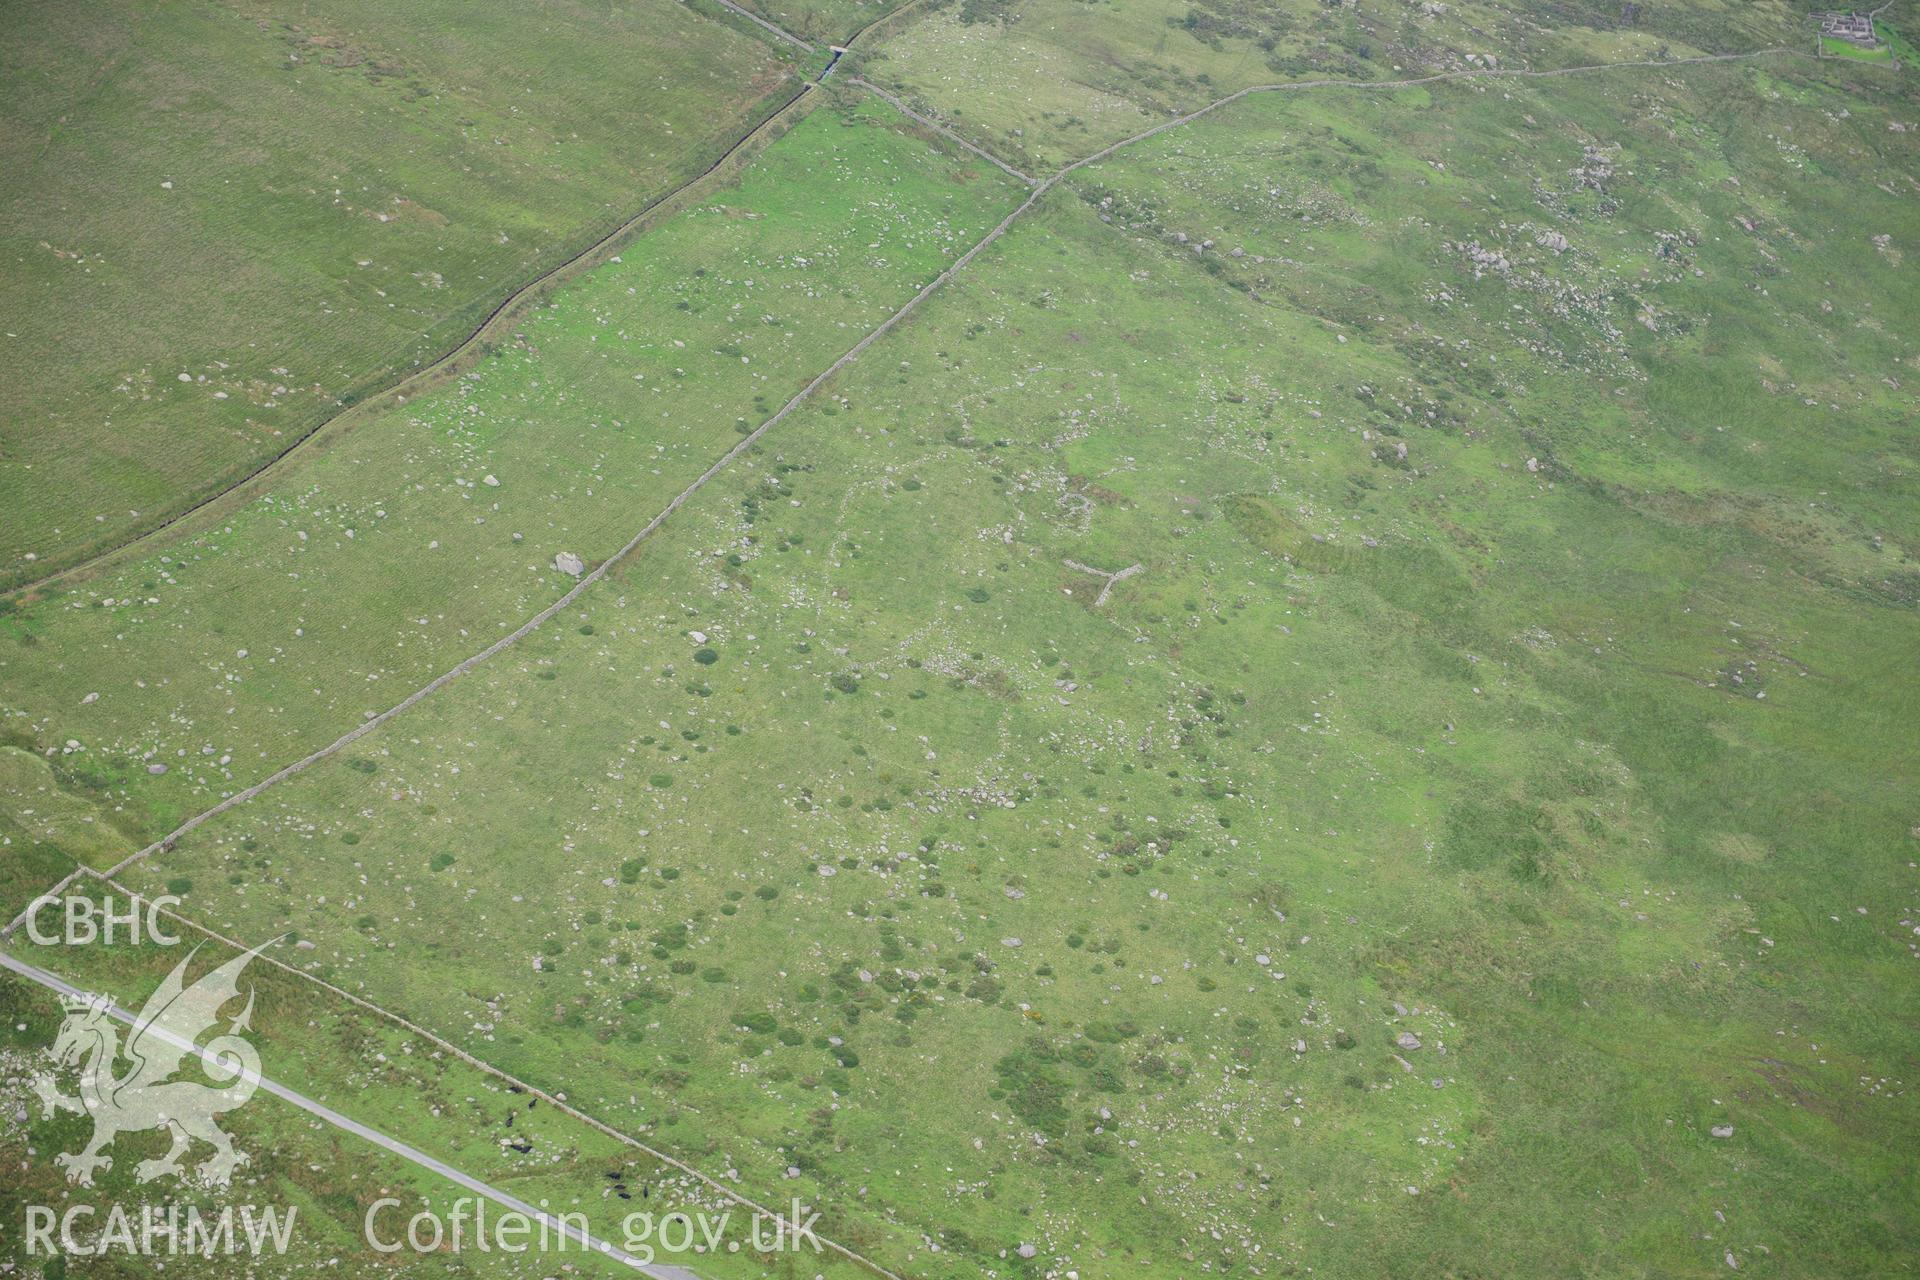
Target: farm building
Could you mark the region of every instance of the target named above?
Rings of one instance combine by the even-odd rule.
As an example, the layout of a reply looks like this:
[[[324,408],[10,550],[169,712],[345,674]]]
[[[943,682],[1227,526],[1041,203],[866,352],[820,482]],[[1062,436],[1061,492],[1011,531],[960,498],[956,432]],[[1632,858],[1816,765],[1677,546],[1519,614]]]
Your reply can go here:
[[[1855,11],[1848,12],[1828,11],[1813,15],[1820,21],[1822,36],[1846,41],[1864,48],[1874,48],[1878,44],[1871,15]]]

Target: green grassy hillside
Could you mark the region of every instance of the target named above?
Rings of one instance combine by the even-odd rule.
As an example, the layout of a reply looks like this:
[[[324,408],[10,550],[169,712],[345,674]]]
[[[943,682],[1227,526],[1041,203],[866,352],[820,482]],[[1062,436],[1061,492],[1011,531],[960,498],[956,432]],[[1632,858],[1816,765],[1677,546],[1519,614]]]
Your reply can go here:
[[[1003,155],[1044,172],[1250,85],[1331,79],[1378,81],[1496,68],[1541,69],[1630,60],[1724,54],[1788,45],[1804,49],[1811,27],[1792,7],[1777,2],[1622,5],[1591,0],[1557,4],[1406,3],[1366,6],[1287,0],[1281,3],[1202,0],[952,0],[860,60],[865,71]]]
[[[130,561],[0,618],[0,727],[16,744],[56,748],[53,757],[15,761],[20,790],[61,785],[93,799],[85,815],[40,801],[27,833],[96,862],[100,844],[146,844],[189,815],[327,742],[505,633],[575,585],[554,563],[568,551],[598,564],[773,409],[905,300],[1016,202],[1013,185],[980,162],[958,163],[898,129],[899,117],[869,101],[850,114],[814,113],[706,203],[638,238],[611,263],[559,292],[468,373],[406,405],[375,413],[216,528]]]
[[[32,579],[142,531],[254,469],[355,399],[450,346],[522,282],[559,262],[714,160],[788,74],[767,46],[664,0],[526,9],[431,3],[401,7],[332,0],[292,11],[245,3],[12,5],[0,19],[1,311],[7,316],[0,367],[0,587]]]
[[[312,969],[443,1028],[468,1025],[483,991],[506,1008],[495,1054],[521,1075],[604,1092],[609,1116],[684,1151],[724,1147],[764,1194],[799,1180],[844,1232],[919,1275],[975,1275],[1034,1243],[1037,1267],[1263,1270],[1274,1256],[1337,1274],[1420,1274],[1475,1256],[1497,1273],[1702,1273],[1881,1274],[1913,1246],[1912,1175],[1887,1136],[1910,1131],[1912,819],[1912,579],[1911,305],[1864,226],[1907,240],[1914,222],[1871,175],[1911,164],[1896,104],[1783,70],[1698,68],[1503,87],[1257,99],[1079,175],[1048,202],[562,620],[334,761],[231,813],[139,872],[144,884],[188,886],[191,909],[251,937],[296,922],[322,944]],[[1095,575],[1141,564],[1101,602]]]
[[[1431,6],[1230,12],[1030,4],[941,8],[893,31],[863,63],[1011,160],[1045,173],[1244,85],[1280,78],[1650,61],[1575,74],[1259,92],[1074,169],[1036,194],[836,79],[743,169],[560,290],[459,379],[363,421],[220,524],[0,615],[0,887],[15,901],[78,860],[101,868],[356,726],[562,597],[561,551],[596,567],[664,511],[656,532],[539,628],[331,756],[183,835],[125,873],[226,937],[300,937],[292,962],[762,1200],[818,1204],[822,1231],[904,1276],[1897,1276],[1920,1254],[1919,1063],[1920,721],[1920,412],[1920,102],[1904,72],[1811,57],[1806,22],[1776,6]],[[322,1081],[367,1049],[319,998],[276,1029]],[[458,1103],[454,1139],[435,1115],[383,1114],[478,1161],[487,1131]],[[779,420],[775,413],[977,245],[965,265]],[[551,1186],[576,1187],[600,1149],[562,1127]],[[1796,50],[1719,64],[1662,57],[1778,42]]]

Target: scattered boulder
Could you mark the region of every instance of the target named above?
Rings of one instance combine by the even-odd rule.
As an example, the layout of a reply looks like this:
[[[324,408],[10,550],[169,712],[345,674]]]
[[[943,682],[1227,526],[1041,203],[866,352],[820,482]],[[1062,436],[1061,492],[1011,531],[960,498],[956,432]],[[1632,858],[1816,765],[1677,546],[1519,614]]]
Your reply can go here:
[[[585,570],[584,561],[576,554],[568,551],[564,551],[554,556],[554,567],[559,571],[576,578],[582,576]]]
[[[167,773],[169,767],[163,763],[154,763],[147,766],[147,774],[154,776],[159,776]]]
[[[1401,1049],[1407,1051],[1419,1050],[1422,1046],[1422,1041],[1411,1032],[1403,1031],[1396,1036],[1395,1043]]]

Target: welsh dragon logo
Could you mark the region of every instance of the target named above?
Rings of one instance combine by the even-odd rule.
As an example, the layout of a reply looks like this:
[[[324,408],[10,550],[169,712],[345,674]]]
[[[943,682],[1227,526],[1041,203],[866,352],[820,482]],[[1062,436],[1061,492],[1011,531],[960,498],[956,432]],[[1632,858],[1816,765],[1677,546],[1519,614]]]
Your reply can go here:
[[[140,1161],[134,1172],[142,1184],[168,1175],[184,1177],[181,1161],[197,1139],[215,1150],[196,1170],[204,1181],[223,1186],[248,1158],[216,1123],[216,1117],[239,1107],[252,1096],[260,1080],[258,1053],[240,1034],[249,1029],[254,994],[249,986],[246,1005],[221,1034],[199,1046],[199,1037],[217,1025],[221,1009],[239,996],[239,975],[261,948],[250,950],[186,986],[183,978],[197,948],[178,964],[133,1018],[124,1050],[119,1040],[119,1024],[130,1020],[102,996],[86,995],[62,997],[66,1016],[51,1051],[62,1069],[80,1065],[77,1097],[60,1093],[51,1074],[38,1077],[32,1085],[50,1117],[60,1110],[91,1116],[96,1128],[83,1150],[54,1157],[72,1184],[91,1186],[95,1172],[111,1169],[112,1159],[103,1152],[120,1133],[164,1129],[171,1135],[172,1148],[161,1158]],[[212,1084],[171,1079],[190,1055],[200,1059]]]

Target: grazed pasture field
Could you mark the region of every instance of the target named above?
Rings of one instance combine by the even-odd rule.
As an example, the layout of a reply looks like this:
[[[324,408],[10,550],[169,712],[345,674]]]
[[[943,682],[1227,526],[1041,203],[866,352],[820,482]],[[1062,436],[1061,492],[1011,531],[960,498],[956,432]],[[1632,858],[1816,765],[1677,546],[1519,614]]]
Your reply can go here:
[[[665,0],[635,0],[550,14],[434,1],[403,6],[338,0],[292,10],[242,1],[161,6],[94,0],[75,4],[10,6],[0,20],[0,261],[0,313],[0,510],[0,587],[27,581],[148,528],[247,473],[347,404],[450,346],[519,283],[558,263],[711,162],[790,74],[777,51]]]
[[[224,817],[139,873],[245,937],[295,926],[318,943],[314,971],[443,1028],[500,1004],[497,1058],[517,1075],[606,1091],[610,1121],[680,1151],[725,1150],[750,1187],[805,1186],[853,1239],[908,1237],[899,1265],[931,1275],[1017,1265],[1420,1270],[1465,1254],[1671,1274],[1723,1268],[1881,1271],[1911,1247],[1910,1174],[1885,1136],[1912,1130],[1912,752],[1910,490],[1913,316],[1867,226],[1909,237],[1914,219],[1874,176],[1912,168],[1896,104],[1766,68],[1253,101],[1078,175],[1045,205],[564,619],[333,762]],[[1144,568],[1109,599],[1066,562]]]
[[[1548,68],[1659,57],[1735,52],[1786,44],[1804,47],[1811,28],[1800,14],[1781,3],[1638,5],[1630,21],[1618,5],[1581,0],[1549,5],[1454,4],[1328,5],[1313,0],[1255,3],[1244,0],[954,0],[857,61],[868,77],[887,85],[1015,162],[1048,170],[1250,85],[1326,79],[1381,81],[1498,66]]]
[[[50,794],[25,831],[90,858],[97,845],[144,844],[220,797],[313,750],[504,633],[574,585],[552,562],[564,550],[595,563],[611,553],[726,449],[894,309],[1016,203],[1015,186],[978,160],[956,161],[900,129],[900,117],[870,101],[809,116],[719,197],[643,236],[614,262],[560,292],[494,353],[451,385],[367,421],[217,529],[126,563],[0,620],[9,640],[0,658],[8,741],[57,743],[55,758],[0,754],[19,793],[90,793],[94,810],[67,816]]]
[[[398,719],[127,872],[229,937],[303,939],[289,960],[763,1200],[819,1203],[823,1230],[902,1275],[1891,1275],[1919,1254],[1920,1018],[1916,466],[1920,101],[1900,74],[1798,55],[1741,63],[1255,95],[1070,174],[921,308],[753,446],[563,615]],[[477,650],[565,590],[553,553],[600,557],[1025,198],[1018,186],[850,92],[821,103],[738,181],[568,287],[459,384],[353,431],[222,529],[0,618],[10,897],[80,861],[102,868]],[[1040,1],[937,11],[902,28],[863,67],[1040,173],[1240,86],[1324,69],[1329,41],[1388,38],[1365,10],[1299,11],[1274,47],[1142,4],[1113,5],[1098,79],[1071,66],[1083,14]],[[1626,30],[1595,10],[1396,9],[1392,32],[1433,31],[1417,71],[1485,56],[1555,65],[1809,40],[1784,9],[1680,5]],[[375,1025],[316,999],[310,1030],[279,1028],[323,1082],[368,1072]],[[403,1074],[378,1106],[406,1138],[485,1155],[492,1110],[421,1116]],[[559,1125],[536,1149],[560,1192],[590,1197],[600,1140]],[[1092,85],[1116,105],[1099,117],[1054,98]]]

